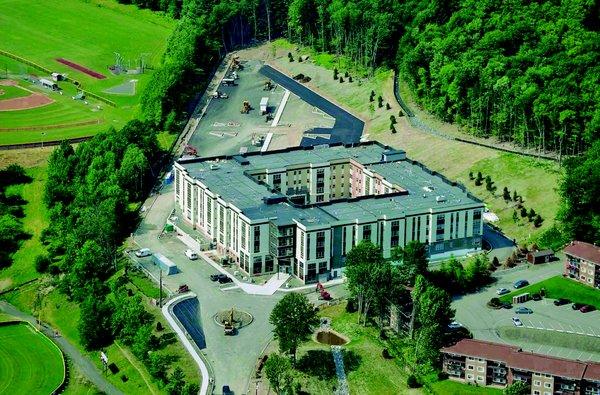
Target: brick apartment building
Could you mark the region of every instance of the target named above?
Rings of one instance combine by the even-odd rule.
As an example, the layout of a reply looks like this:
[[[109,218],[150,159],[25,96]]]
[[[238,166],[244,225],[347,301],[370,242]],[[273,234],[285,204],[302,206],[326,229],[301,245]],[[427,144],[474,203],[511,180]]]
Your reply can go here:
[[[572,241],[564,250],[566,255],[565,268],[565,275],[591,287],[600,288],[600,247],[585,242],[577,241]]]
[[[504,387],[518,380],[527,382],[531,387],[531,395],[600,395],[600,363],[586,362],[570,360],[522,351],[519,347],[471,339],[464,339],[453,345],[442,349],[443,363],[443,371],[447,373],[451,379],[475,385],[486,386]]]

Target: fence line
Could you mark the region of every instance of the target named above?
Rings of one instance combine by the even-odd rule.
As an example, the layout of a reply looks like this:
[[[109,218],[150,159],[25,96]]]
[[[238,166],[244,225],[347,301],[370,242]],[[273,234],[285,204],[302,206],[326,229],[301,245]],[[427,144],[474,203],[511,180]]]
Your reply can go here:
[[[41,142],[27,143],[16,144],[0,145],[0,151],[3,150],[28,149],[29,148],[42,148],[45,146],[53,146],[60,145],[64,141],[68,142],[69,144],[80,143],[85,141],[89,139],[94,136],[87,136],[83,137],[73,138],[68,139],[58,140],[54,140]]]

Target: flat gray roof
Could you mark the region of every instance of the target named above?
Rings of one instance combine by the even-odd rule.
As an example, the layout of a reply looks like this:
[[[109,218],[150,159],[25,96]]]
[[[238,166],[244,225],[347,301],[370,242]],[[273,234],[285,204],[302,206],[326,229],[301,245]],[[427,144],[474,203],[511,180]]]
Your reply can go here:
[[[273,152],[253,153],[243,156],[248,163],[244,165],[232,157],[220,157],[185,160],[179,161],[191,177],[199,180],[209,188],[211,192],[220,195],[222,199],[236,206],[251,220],[270,219],[279,225],[293,224],[294,220],[309,226],[339,222],[369,222],[385,216],[395,217],[426,212],[432,209],[451,209],[458,206],[473,205],[481,205],[480,201],[468,193],[464,187],[460,186],[429,170],[421,164],[408,159],[383,162],[383,152],[389,152],[389,148],[377,143],[370,142],[352,146],[322,146],[309,149],[299,147]],[[308,207],[298,207],[285,202],[274,204],[266,204],[262,199],[274,194],[267,185],[258,183],[243,172],[264,169],[274,170],[296,165],[326,163],[343,159],[352,159],[363,164],[366,168],[382,176],[388,181],[407,190],[408,194],[376,195],[335,201],[312,205]]]

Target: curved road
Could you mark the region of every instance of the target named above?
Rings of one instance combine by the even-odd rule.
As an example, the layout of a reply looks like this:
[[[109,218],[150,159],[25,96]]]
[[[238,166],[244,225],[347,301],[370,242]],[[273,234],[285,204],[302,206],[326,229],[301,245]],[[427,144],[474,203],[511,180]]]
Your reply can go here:
[[[85,356],[73,345],[69,341],[63,337],[54,338],[53,333],[53,329],[43,323],[42,328],[43,333],[56,343],[64,353],[93,384],[101,391],[110,395],[122,395],[122,392],[105,379],[99,369],[93,364],[89,358]],[[28,322],[37,327],[36,319],[32,316],[22,312],[6,302],[0,300],[0,310],[10,315]]]

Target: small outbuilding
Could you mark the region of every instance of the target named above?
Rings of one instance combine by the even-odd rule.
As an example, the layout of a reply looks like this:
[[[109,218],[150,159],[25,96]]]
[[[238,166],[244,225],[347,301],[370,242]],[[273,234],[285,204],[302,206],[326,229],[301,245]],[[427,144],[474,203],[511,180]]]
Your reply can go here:
[[[58,90],[59,88],[59,86],[53,81],[43,78],[42,77],[39,81],[43,87],[45,87],[54,90]]]
[[[527,261],[530,263],[535,264],[546,263],[550,262],[555,259],[554,254],[555,253],[551,250],[543,250],[541,251],[533,251],[528,253],[527,256]]]

